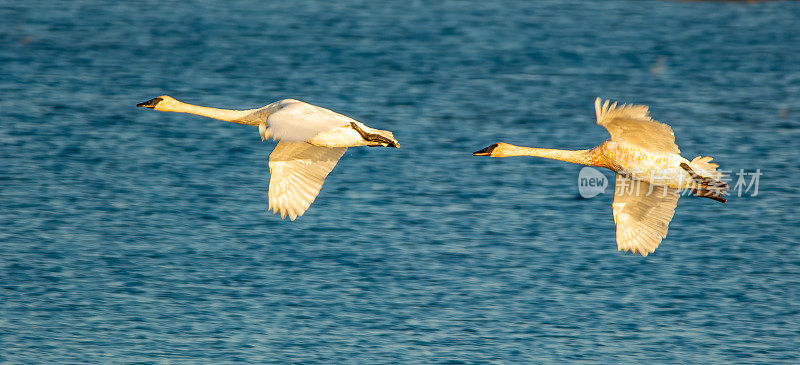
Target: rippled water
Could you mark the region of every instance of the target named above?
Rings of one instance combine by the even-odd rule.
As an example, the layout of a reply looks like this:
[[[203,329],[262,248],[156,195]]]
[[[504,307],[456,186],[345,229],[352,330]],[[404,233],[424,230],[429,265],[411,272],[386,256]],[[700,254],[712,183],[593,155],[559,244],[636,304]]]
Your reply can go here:
[[[800,7],[794,2],[748,4],[645,1],[413,2],[179,2],[26,1],[0,3],[0,357],[12,363],[53,362],[324,362],[328,363],[459,362],[797,362],[800,356],[799,150],[800,146]],[[596,96],[651,105],[654,118],[671,123],[685,158],[708,153],[727,170],[762,170],[758,196],[733,197],[726,206],[707,199],[682,198],[666,241],[648,258],[616,252],[610,195],[579,199],[576,181],[579,166],[537,159],[492,159],[472,157],[471,152],[497,141],[556,148],[587,148],[605,140],[607,132],[594,124],[593,100]],[[256,128],[202,118],[140,109],[134,104],[165,93],[196,104],[248,109],[290,96],[339,111],[377,128],[393,130],[403,149],[351,148],[330,176],[314,206],[299,221],[287,222],[266,213],[267,155],[275,142],[260,142]]]

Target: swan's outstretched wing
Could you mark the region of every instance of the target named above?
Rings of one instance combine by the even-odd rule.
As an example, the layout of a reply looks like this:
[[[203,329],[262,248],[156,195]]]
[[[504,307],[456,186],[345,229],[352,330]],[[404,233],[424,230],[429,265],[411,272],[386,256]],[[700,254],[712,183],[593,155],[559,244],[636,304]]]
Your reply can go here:
[[[613,214],[617,229],[616,236],[619,250],[630,251],[645,256],[655,251],[662,239],[666,237],[669,223],[673,217],[679,196],[677,190],[661,186],[653,185],[643,181],[631,179],[617,173],[615,183],[615,192],[613,205]]]
[[[332,170],[347,148],[335,148],[319,147],[303,142],[280,141],[269,156],[270,178],[268,193],[269,209],[284,218],[288,215],[292,221],[304,213],[315,199],[321,188],[326,177]]]
[[[349,125],[352,119],[327,109],[315,106],[301,101],[293,100],[283,100],[277,103],[277,110],[271,113],[266,120],[268,129],[262,136],[267,135],[279,140],[292,141],[308,141],[321,132],[327,131],[336,127]]]
[[[647,106],[639,105],[623,105],[617,108],[617,103],[609,104],[609,99],[601,104],[601,98],[596,98],[595,105],[598,124],[604,126],[610,134],[612,141],[628,143],[653,152],[672,153],[679,154],[680,150],[676,144],[673,132],[670,126],[652,119],[649,115]]]

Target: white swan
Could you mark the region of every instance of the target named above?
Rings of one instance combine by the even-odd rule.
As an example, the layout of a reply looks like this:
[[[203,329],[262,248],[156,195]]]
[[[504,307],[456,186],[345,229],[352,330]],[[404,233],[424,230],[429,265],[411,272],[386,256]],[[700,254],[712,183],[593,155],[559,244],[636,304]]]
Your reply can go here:
[[[674,141],[674,134],[668,125],[653,120],[649,115],[647,105],[623,105],[617,108],[617,103],[610,104],[597,97],[595,104],[597,123],[607,129],[611,138],[593,149],[573,151],[523,147],[502,143],[492,145],[474,153],[477,156],[506,157],[513,156],[533,156],[560,160],[575,163],[606,168],[616,172],[614,200],[612,206],[614,219],[617,226],[616,236],[619,250],[629,251],[646,256],[654,251],[665,237],[679,197],[678,190],[688,189],[697,196],[709,198],[724,203],[728,184],[722,181],[723,174],[715,169],[719,166],[710,162],[712,158],[699,156],[690,161],[680,156],[680,151]]]
[[[269,157],[270,177],[268,193],[269,209],[284,218],[288,215],[291,220],[303,215],[317,196],[326,178],[348,147],[367,146],[400,147],[392,132],[374,129],[341,114],[297,100],[289,99],[281,100],[256,109],[242,110],[229,110],[199,106],[181,102],[167,95],[164,95],[136,105],[161,111],[187,113],[243,124],[257,126],[262,140],[270,138],[280,140]]]

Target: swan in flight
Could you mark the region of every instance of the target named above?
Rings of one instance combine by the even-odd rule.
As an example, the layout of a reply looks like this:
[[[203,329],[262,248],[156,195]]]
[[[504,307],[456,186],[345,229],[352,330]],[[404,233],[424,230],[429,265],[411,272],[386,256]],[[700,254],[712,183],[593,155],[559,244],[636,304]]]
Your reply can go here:
[[[609,104],[608,100],[603,102],[597,97],[595,104],[597,123],[607,129],[612,138],[591,149],[576,151],[521,147],[503,143],[494,144],[474,153],[475,156],[507,157],[512,156],[534,156],[605,168],[616,172],[614,201],[612,205],[618,249],[646,256],[654,251],[665,237],[679,197],[679,190],[690,190],[695,196],[706,197],[724,203],[728,184],[722,181],[723,174],[715,169],[719,166],[710,162],[712,158],[699,156],[691,161],[681,157],[671,128],[667,125],[654,120],[649,115],[647,106]]]
[[[279,141],[269,157],[270,178],[268,192],[269,209],[284,218],[288,215],[291,220],[303,215],[317,196],[326,178],[348,147],[365,146],[400,147],[392,132],[372,128],[350,118],[327,109],[296,100],[290,99],[281,100],[256,109],[242,110],[229,110],[199,106],[181,102],[167,95],[164,95],[136,105],[138,106],[168,112],[189,113],[230,122],[258,126],[262,141],[271,138]]]

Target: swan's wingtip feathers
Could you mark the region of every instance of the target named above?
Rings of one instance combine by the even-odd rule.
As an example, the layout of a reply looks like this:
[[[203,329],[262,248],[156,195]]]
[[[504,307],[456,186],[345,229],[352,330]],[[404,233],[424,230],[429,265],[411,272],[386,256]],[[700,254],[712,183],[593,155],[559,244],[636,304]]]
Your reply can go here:
[[[660,241],[654,245],[656,247],[642,247],[638,249],[636,245],[624,246],[618,246],[618,252],[630,253],[635,255],[639,255],[645,257],[652,253],[654,253],[656,249],[660,243]]]
[[[604,101],[600,108],[600,98],[598,98],[595,103],[595,107],[598,118],[598,124],[603,124],[602,121],[615,116],[622,116],[628,118],[634,118],[648,120],[653,120],[649,115],[649,107],[645,105],[631,104],[621,104],[616,101],[612,103],[610,99]]]
[[[595,106],[596,116],[598,121],[600,120],[602,103],[602,99],[599,97],[598,96],[595,100]]]
[[[298,218],[302,216],[309,207],[299,206],[294,207],[292,206],[278,206],[276,203],[276,206],[269,205],[267,212],[276,215],[280,215],[284,220],[288,217],[290,221],[294,221]]]

